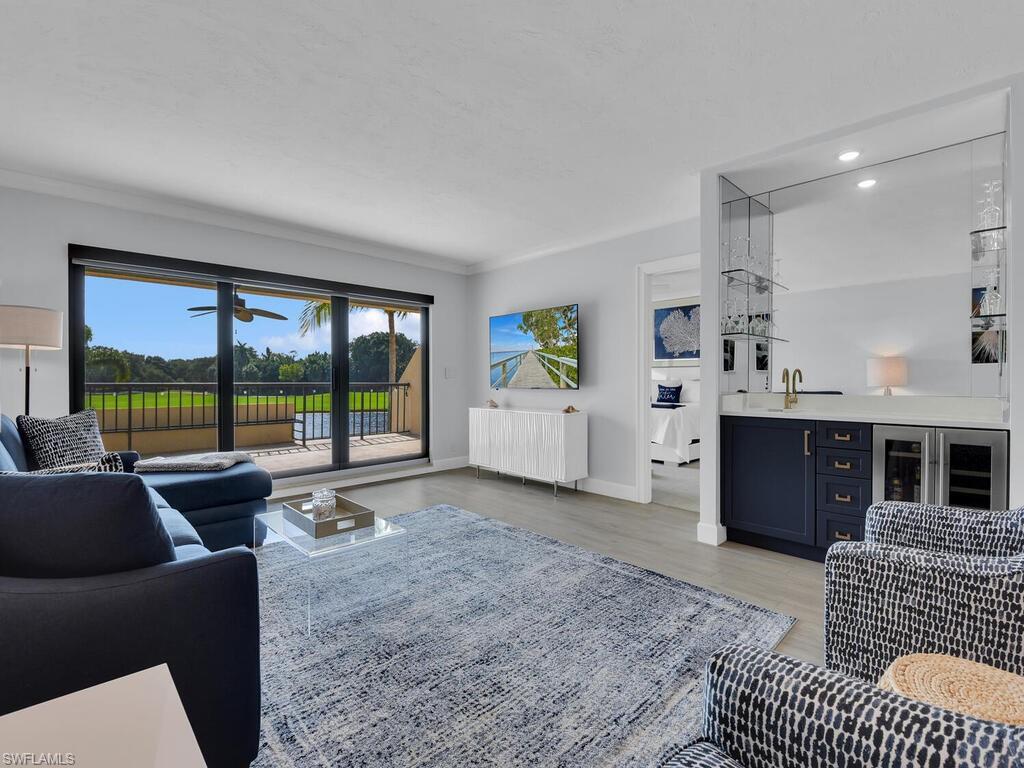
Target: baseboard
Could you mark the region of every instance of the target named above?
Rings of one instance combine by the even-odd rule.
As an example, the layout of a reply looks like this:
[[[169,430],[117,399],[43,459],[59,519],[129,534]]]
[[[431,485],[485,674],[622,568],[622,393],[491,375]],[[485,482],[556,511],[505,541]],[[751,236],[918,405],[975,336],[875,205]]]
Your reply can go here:
[[[636,486],[623,484],[602,480],[598,478],[586,478],[580,482],[580,490],[596,494],[629,501],[638,502],[638,490]]]
[[[715,546],[719,546],[727,540],[727,532],[725,527],[713,523],[699,522],[697,529],[697,538],[700,543],[709,544]]]
[[[462,456],[425,462],[421,460],[398,466],[365,469],[345,470],[338,472],[329,472],[297,477],[279,479],[274,481],[271,499],[288,497],[311,492],[321,487],[341,488],[400,479],[461,468],[468,465],[468,456]]]

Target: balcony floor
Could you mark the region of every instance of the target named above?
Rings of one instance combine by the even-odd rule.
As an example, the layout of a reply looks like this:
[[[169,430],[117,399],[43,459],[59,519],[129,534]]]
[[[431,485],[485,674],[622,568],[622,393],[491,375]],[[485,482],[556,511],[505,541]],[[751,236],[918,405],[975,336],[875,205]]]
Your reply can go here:
[[[312,440],[305,445],[290,443],[252,447],[243,449],[253,456],[255,462],[272,473],[308,469],[330,463],[331,440]],[[420,453],[422,444],[419,435],[408,433],[387,433],[369,436],[350,438],[350,461],[355,462],[392,459],[402,456],[414,456]]]

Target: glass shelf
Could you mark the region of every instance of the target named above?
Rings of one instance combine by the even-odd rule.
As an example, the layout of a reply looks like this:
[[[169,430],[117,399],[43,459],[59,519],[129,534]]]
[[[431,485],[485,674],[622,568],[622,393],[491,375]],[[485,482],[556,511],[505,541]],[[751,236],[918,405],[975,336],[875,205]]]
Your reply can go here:
[[[745,333],[722,333],[721,336],[724,339],[730,339],[748,341],[753,341],[763,343],[788,343],[788,340],[776,337]]]
[[[738,287],[749,287],[760,293],[769,293],[777,290],[788,291],[785,286],[771,279],[742,268],[724,270],[721,275],[727,279],[727,288]]]

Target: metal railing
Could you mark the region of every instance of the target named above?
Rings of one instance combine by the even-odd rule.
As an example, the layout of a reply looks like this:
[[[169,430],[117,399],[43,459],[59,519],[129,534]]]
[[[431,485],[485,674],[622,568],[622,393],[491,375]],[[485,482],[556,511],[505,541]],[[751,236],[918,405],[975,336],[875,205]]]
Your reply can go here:
[[[85,405],[96,410],[102,433],[127,433],[130,449],[132,433],[210,428],[216,428],[218,420],[217,384],[213,382],[181,383],[102,382],[85,384]],[[331,394],[329,382],[239,382],[234,385],[234,422],[236,426],[292,423],[292,441],[305,445],[311,440],[331,438]],[[409,432],[410,384],[398,382],[357,382],[349,385],[349,435],[361,439],[380,434]]]
[[[578,371],[578,363],[576,359],[558,356],[536,350],[532,351],[540,363],[554,378],[560,388],[573,388],[577,384],[567,376],[569,368]],[[507,387],[525,358],[532,350],[513,353],[490,364],[491,378],[494,380],[490,383],[492,388],[502,388]],[[493,378],[497,372],[497,379]]]

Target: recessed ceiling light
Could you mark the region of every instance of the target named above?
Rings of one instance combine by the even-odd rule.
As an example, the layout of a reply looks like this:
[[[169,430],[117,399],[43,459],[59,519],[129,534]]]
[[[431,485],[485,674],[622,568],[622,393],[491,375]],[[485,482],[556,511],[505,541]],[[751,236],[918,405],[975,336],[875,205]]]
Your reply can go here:
[[[843,162],[851,162],[856,159],[860,156],[860,152],[855,150],[851,150],[849,151],[845,151],[838,155],[838,159]]]
[[[862,189],[867,189],[873,187],[876,183],[876,179],[866,179],[858,182],[857,186]]]

